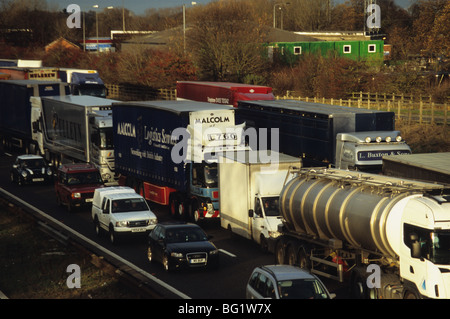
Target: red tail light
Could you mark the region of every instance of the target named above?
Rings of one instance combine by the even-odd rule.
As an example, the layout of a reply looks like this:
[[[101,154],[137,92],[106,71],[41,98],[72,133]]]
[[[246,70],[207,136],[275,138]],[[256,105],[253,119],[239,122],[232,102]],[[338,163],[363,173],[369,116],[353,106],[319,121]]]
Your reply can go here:
[[[219,192],[218,191],[214,191],[213,194],[213,198],[219,198]]]

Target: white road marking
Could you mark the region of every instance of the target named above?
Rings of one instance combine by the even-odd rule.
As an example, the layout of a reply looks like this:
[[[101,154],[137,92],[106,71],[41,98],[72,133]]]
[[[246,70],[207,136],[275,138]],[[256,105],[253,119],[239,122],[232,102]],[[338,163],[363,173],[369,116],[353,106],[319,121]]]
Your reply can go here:
[[[237,258],[237,256],[223,249],[219,249],[219,251],[225,254],[235,258],[236,256]]]

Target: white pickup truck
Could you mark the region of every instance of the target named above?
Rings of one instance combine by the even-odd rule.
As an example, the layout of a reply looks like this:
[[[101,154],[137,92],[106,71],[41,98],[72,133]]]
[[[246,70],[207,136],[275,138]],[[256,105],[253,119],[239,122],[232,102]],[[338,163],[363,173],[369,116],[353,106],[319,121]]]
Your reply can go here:
[[[120,236],[131,234],[144,234],[149,232],[157,225],[157,218],[148,205],[144,198],[135,192],[133,188],[119,186],[115,187],[108,187],[95,189],[92,208],[92,217],[97,235],[100,235],[104,231],[108,232],[110,240],[113,244],[117,242]]]

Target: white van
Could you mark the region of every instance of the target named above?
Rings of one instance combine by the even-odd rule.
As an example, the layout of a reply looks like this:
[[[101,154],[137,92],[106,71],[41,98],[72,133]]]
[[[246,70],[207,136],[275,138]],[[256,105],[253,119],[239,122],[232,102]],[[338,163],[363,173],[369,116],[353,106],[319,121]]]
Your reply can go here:
[[[144,198],[129,187],[118,186],[116,187],[108,187],[95,189],[92,208],[92,217],[97,235],[99,235],[104,231],[108,232],[111,243],[117,243],[119,236],[130,234],[147,234],[157,225],[157,218],[148,205]]]

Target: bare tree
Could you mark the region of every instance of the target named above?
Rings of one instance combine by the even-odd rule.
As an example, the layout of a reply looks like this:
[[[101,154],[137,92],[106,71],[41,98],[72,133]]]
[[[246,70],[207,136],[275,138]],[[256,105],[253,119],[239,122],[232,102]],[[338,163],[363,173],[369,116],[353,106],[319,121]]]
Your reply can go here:
[[[264,34],[263,27],[254,20],[254,14],[249,3],[243,1],[231,0],[212,3],[204,9],[193,24],[187,35],[188,50],[191,54],[199,70],[201,78],[219,81],[235,81],[242,82],[246,76],[260,72],[265,65],[261,54],[261,46]]]

